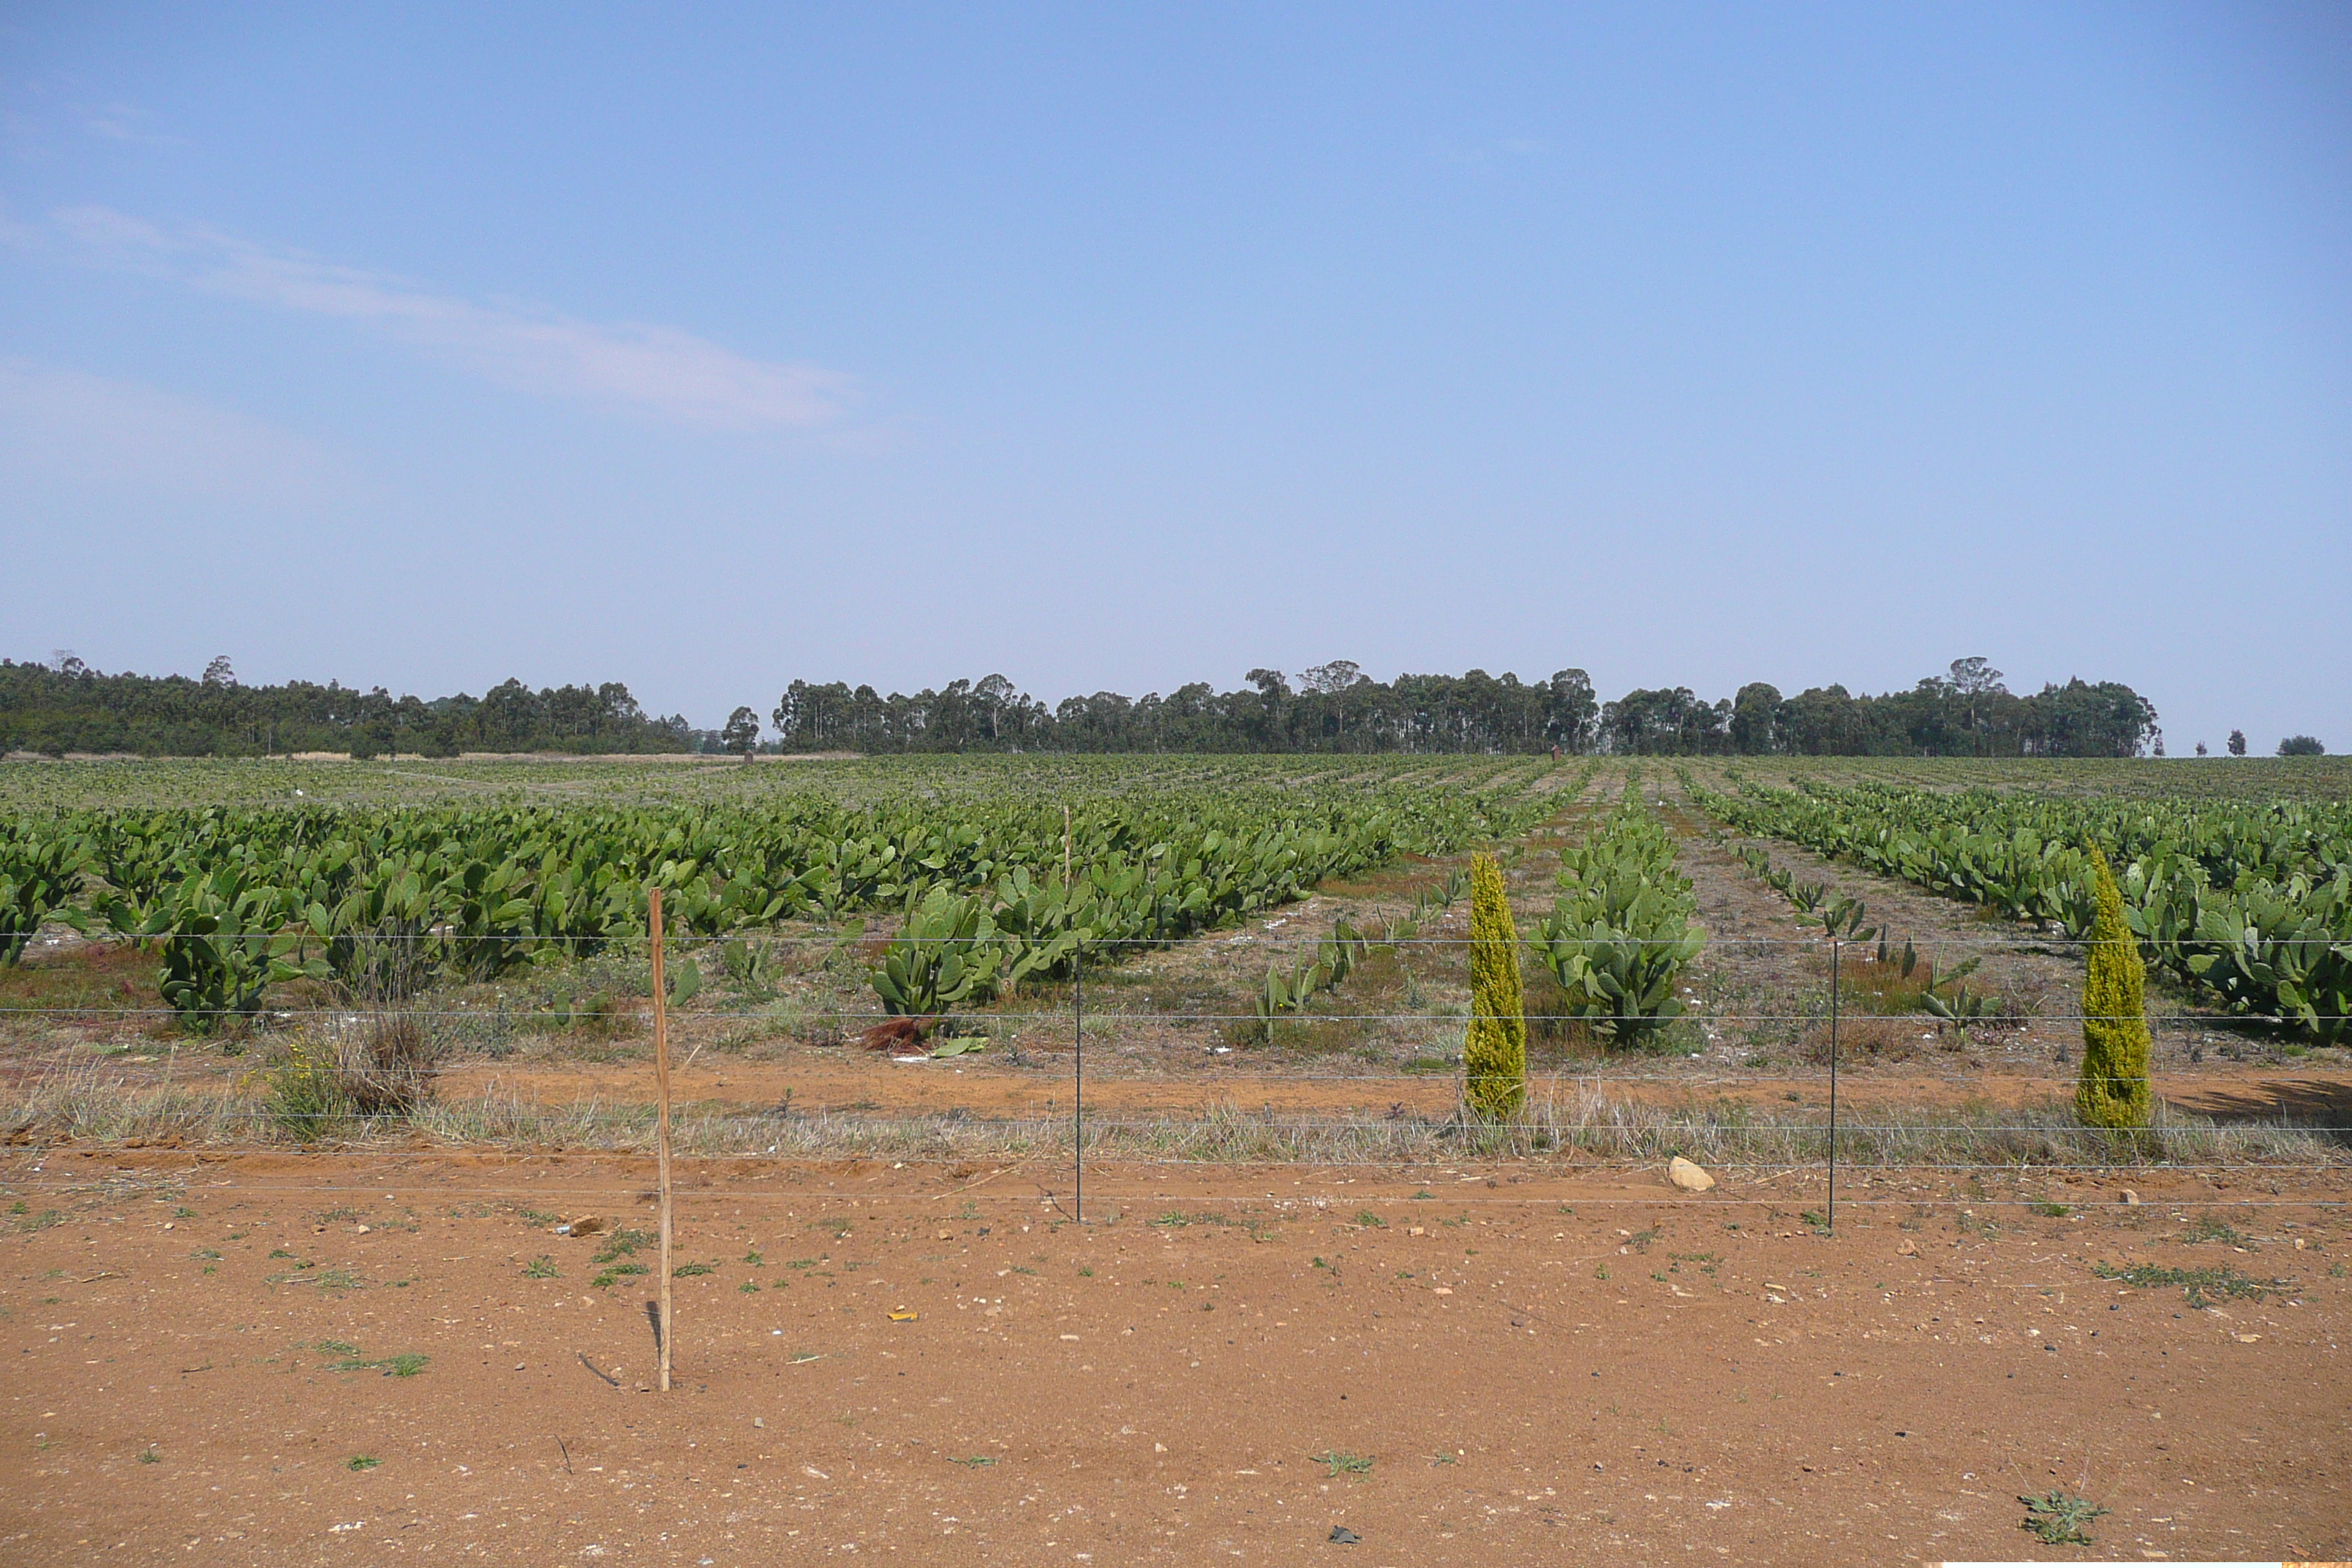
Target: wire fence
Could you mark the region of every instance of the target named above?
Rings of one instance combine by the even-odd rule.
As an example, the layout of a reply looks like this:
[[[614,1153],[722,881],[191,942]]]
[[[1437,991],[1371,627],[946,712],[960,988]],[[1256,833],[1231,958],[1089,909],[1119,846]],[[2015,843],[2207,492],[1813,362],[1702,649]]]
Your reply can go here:
[[[1528,1068],[1517,1110],[1476,1113],[1465,1047],[1472,1026],[1467,938],[1287,932],[1290,915],[1246,930],[1174,940],[833,933],[685,933],[662,941],[670,983],[656,1005],[651,944],[643,934],[530,940],[426,930],[335,939],[279,932],[150,934],[145,945],[243,942],[238,992],[214,1003],[165,971],[160,995],[66,991],[76,942],[58,938],[0,1004],[0,1031],[20,1039],[77,1035],[103,1049],[16,1077],[7,1141],[33,1151],[67,1140],[156,1138],[383,1151],[398,1143],[643,1152],[658,1118],[630,1047],[650,1008],[672,1029],[688,1073],[676,1133],[693,1158],[738,1161],[865,1152],[920,1159],[992,1155],[1067,1162],[1080,1208],[1086,1162],[1348,1163],[1475,1158],[1651,1163],[1679,1154],[1727,1173],[1820,1170],[1834,1206],[1841,1173],[1875,1169],[2230,1170],[2338,1164],[2352,1152],[2352,1079],[2309,1059],[2309,1022],[2219,1010],[2160,994],[2148,1068],[2106,1074],[2109,1089],[2147,1095],[2147,1126],[2084,1127],[2072,1114],[2085,1023],[2079,977],[2087,939],[2015,931],[1892,946],[1829,935],[1721,938],[1641,1006],[1565,985],[1524,946]],[[927,971],[926,1005],[882,999],[872,978],[892,953]],[[601,1086],[585,1099],[546,1101],[592,1056]],[[1955,973],[1985,986],[1974,1013],[1952,1007]],[[991,955],[1000,963],[989,984],[957,989]],[[2300,1066],[2293,1082],[2246,1071]],[[1669,939],[1612,938],[1636,952]]]

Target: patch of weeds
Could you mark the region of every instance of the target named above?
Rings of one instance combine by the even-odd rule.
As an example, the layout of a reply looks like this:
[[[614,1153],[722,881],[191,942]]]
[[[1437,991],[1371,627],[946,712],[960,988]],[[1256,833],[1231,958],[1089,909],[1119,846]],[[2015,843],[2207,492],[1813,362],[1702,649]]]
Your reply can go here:
[[[526,1223],[535,1227],[547,1227],[561,1224],[563,1218],[560,1215],[525,1208],[518,1211],[519,1216]]]
[[[1338,1450],[1327,1450],[1320,1454],[1308,1456],[1313,1461],[1325,1465],[1328,1478],[1337,1479],[1344,1475],[1352,1479],[1367,1478],[1372,1470],[1374,1461],[1371,1457],[1356,1455]]]
[[[184,1205],[178,1205],[173,1209],[172,1217],[175,1219],[191,1219],[198,1217],[197,1212]]]
[[[2140,1289],[2156,1289],[2178,1285],[2183,1287],[2185,1296],[2191,1307],[2207,1307],[2210,1296],[2235,1299],[2258,1299],[2270,1291],[2286,1289],[2288,1282],[2281,1280],[2258,1281],[2227,1268],[2176,1268],[2143,1264],[2118,1269],[2103,1263],[2093,1266],[2093,1272],[2101,1278]]]
[[[761,1289],[760,1285],[755,1281],[747,1280],[739,1285],[738,1289],[739,1293],[758,1293]]]
[[[274,1248],[268,1256],[269,1259],[288,1259],[294,1258],[297,1255],[290,1251],[283,1248]]]
[[[1035,1276],[1038,1271],[1034,1268],[1024,1266],[1015,1265],[1012,1267],[1012,1272],[1019,1275]]]
[[[2072,1212],[2068,1205],[2051,1201],[2035,1202],[2029,1205],[2033,1213],[2047,1217],[2063,1217]]]
[[[16,1228],[21,1232],[37,1232],[66,1222],[68,1216],[63,1211],[48,1209],[21,1219]],[[19,1202],[11,1213],[20,1215],[26,1215],[26,1206]]]
[[[1666,1274],[1663,1272],[1653,1270],[1650,1277],[1654,1281],[1663,1283],[1668,1282]]]
[[[1077,1271],[1080,1278],[1094,1278],[1095,1271],[1091,1267],[1082,1266]]]
[[[1432,1466],[1450,1466],[1457,1463],[1457,1456],[1452,1453],[1441,1450],[1432,1455],[1430,1461]]]
[[[599,1265],[611,1264],[633,1256],[643,1247],[652,1245],[657,1239],[651,1232],[623,1226],[613,1233],[604,1248],[595,1254],[592,1261]]]
[[[1386,1222],[1373,1212],[1368,1209],[1360,1212],[1356,1217],[1355,1223],[1360,1227],[1369,1228],[1386,1228]]]
[[[1412,1200],[1433,1200],[1435,1194],[1424,1189],[1416,1192],[1411,1195]]]
[[[200,1247],[192,1252],[190,1256],[193,1260],[213,1262],[221,1260],[224,1255],[216,1250]]]
[[[349,1471],[361,1472],[379,1467],[383,1461],[379,1458],[369,1455],[355,1455],[346,1460],[343,1467]]]
[[[2200,1216],[2189,1224],[2178,1239],[2184,1244],[2220,1243],[2233,1246],[2244,1246],[2249,1239],[2218,1216],[2209,1214]]]
[[[764,1260],[762,1256],[757,1249],[746,1252],[741,1261],[747,1265],[755,1268],[764,1267]]]
[[[558,1279],[562,1273],[550,1256],[542,1255],[526,1266],[522,1271],[524,1278],[538,1279]]]
[[[404,1352],[373,1360],[363,1359],[355,1352],[326,1364],[326,1370],[338,1373],[377,1371],[385,1376],[404,1378],[417,1375],[429,1362],[429,1356],[415,1352]]]
[[[1803,1211],[1799,1217],[1817,1235],[1827,1235],[1830,1230],[1830,1223],[1823,1214],[1817,1211]]]
[[[1324,1258],[1318,1256],[1312,1259],[1312,1268],[1318,1269],[1328,1269],[1330,1266]]]
[[[2021,1495],[2019,1500],[2026,1506],[2027,1513],[2020,1526],[2048,1544],[2092,1544],[2086,1527],[2095,1520],[2111,1511],[2076,1495],[2054,1490],[2041,1496]]]
[[[357,1346],[347,1342],[336,1341],[319,1342],[314,1348],[323,1354],[343,1358],[355,1357],[360,1353]]]
[[[973,1468],[982,1468],[995,1465],[998,1461],[994,1457],[975,1455],[962,1458],[950,1456],[950,1462]]]
[[[1649,1247],[1661,1236],[1661,1230],[1655,1226],[1633,1234],[1625,1244],[1637,1252],[1645,1254]]]
[[[648,1275],[650,1270],[645,1264],[626,1263],[608,1268],[598,1274],[591,1280],[592,1288],[608,1289],[619,1279],[625,1277]]]
[[[1606,1281],[1611,1278],[1607,1265],[1603,1263],[1596,1267],[1594,1278],[1598,1280]]]
[[[715,1274],[719,1267],[716,1264],[692,1262],[674,1267],[672,1278],[687,1278]]]
[[[161,1462],[162,1457],[158,1449],[151,1446],[137,1456],[138,1462],[144,1464],[156,1464]]]

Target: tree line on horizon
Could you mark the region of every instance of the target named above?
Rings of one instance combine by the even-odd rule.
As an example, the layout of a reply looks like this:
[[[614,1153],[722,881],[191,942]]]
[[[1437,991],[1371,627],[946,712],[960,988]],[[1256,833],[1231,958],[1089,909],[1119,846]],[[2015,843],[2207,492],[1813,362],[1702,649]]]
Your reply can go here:
[[[1634,690],[1602,703],[1585,671],[1568,668],[1538,683],[1474,669],[1461,676],[1405,674],[1381,683],[1346,659],[1315,667],[1293,680],[1280,670],[1255,668],[1230,692],[1199,682],[1135,700],[1107,690],[1050,705],[1019,691],[1002,675],[885,697],[871,686],[793,680],[771,715],[771,752],[853,751],[865,753],[986,751],[1274,752],[1537,752],[1644,754],[1843,754],[2099,757],[2162,753],[2155,706],[2125,684],[2076,679],[2027,696],[2011,693],[1985,658],[1969,658],[1905,690],[1872,697],[1833,684],[1787,697],[1769,682],[1748,683],[1731,698],[1706,702],[1686,687]],[[740,708],[711,749],[742,751],[758,742],[758,715]]]
[[[309,752],[452,757],[466,752],[552,752],[580,754],[744,752],[1391,752],[1885,755],[2117,757],[2163,752],[2154,705],[2122,683],[2076,679],[2015,695],[1983,658],[1966,658],[1902,691],[1857,695],[1836,684],[1785,697],[1768,682],[1747,683],[1731,698],[1706,702],[1686,687],[1636,689],[1603,703],[1584,670],[1566,668],[1538,683],[1474,669],[1461,676],[1405,674],[1382,683],[1341,659],[1297,675],[1257,668],[1230,692],[1201,681],[1135,700],[1108,690],[1047,705],[998,674],[910,694],[794,679],[770,717],[775,737],[761,744],[757,713],[740,707],[722,730],[696,729],[682,716],[650,716],[620,682],[533,689],[511,679],[484,693],[427,700],[326,684],[242,685],[224,657],[198,678],[103,673],[66,654],[46,663],[0,660],[0,751],[247,757]]]
[[[513,678],[477,697],[465,693],[432,700],[299,681],[275,686],[241,684],[226,657],[214,658],[202,677],[103,674],[67,653],[46,663],[0,660],[0,752],[123,753],[154,756],[252,756],[328,751],[363,758],[400,753],[450,758],[467,752],[558,752],[582,754],[680,752],[693,750],[697,731],[682,715],[658,718],[645,712],[625,686],[616,682],[532,690]]]

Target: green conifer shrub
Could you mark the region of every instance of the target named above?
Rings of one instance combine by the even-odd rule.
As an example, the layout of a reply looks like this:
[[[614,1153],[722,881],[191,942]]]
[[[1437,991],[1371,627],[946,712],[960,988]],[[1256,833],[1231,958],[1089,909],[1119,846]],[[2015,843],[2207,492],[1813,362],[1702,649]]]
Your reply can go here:
[[[1497,1121],[1520,1110],[1526,1097],[1527,1031],[1516,931],[1500,868],[1492,857],[1483,853],[1474,856],[1471,867],[1471,1011],[1465,1048],[1466,1103],[1473,1114]]]
[[[2075,1101],[2078,1120],[2088,1127],[2138,1129],[2149,1125],[2152,1097],[2148,1076],[2152,1040],[2145,1012],[2145,966],[2135,938],[2126,923],[2121,894],[2104,854],[2095,847],[2089,851],[2096,910],[2093,923],[2083,999],[2084,1046]]]

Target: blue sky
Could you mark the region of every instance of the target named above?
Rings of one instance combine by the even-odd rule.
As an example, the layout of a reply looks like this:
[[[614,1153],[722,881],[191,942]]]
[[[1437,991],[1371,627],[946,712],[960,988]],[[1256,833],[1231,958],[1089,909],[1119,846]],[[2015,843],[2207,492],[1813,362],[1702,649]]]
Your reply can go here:
[[[1587,668],[1606,697],[1640,684],[1894,687],[1983,653],[2021,689],[2076,674],[2129,680],[2158,703],[2172,749],[2305,731],[2352,748],[2352,17],[2330,6],[1098,7],[146,6],[15,4],[0,16],[0,654],[191,674],[225,651],[246,679],[335,679],[421,693],[620,678],[651,707],[709,723],[803,676],[913,688],[1000,670],[1038,695],[1144,690],[1349,657],[1374,673]]]

